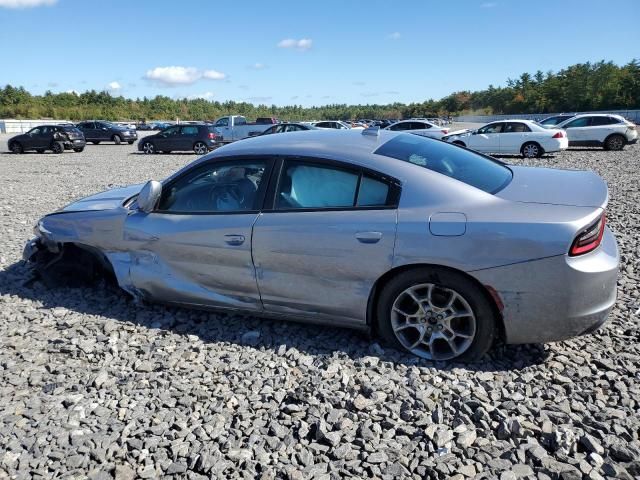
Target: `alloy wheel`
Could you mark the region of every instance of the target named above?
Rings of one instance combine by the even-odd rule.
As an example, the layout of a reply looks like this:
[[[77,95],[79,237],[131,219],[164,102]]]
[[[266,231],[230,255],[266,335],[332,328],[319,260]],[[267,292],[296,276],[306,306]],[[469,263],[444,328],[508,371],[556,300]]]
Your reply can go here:
[[[207,152],[207,148],[205,144],[201,142],[197,142],[194,146],[194,150],[196,154],[201,155],[205,154]]]
[[[450,360],[459,356],[469,349],[475,337],[477,324],[475,314],[466,299],[460,294],[454,290],[431,283],[414,285],[406,289],[399,294],[393,304],[391,314],[391,326],[396,337],[403,347],[419,357],[432,360]]]
[[[146,154],[153,154],[155,151],[154,145],[152,143],[146,142],[143,145],[143,152]]]
[[[539,148],[537,145],[533,144],[528,144],[523,147],[523,155],[527,158],[534,158],[538,156],[539,154]]]

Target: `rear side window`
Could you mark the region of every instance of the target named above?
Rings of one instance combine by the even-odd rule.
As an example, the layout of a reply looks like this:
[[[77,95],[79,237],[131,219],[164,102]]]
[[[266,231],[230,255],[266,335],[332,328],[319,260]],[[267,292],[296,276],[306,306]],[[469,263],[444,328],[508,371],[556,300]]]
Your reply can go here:
[[[616,124],[621,122],[619,120],[612,117],[592,117],[591,122],[591,126],[598,126]]]
[[[368,207],[393,207],[398,204],[399,188],[394,184],[390,184],[387,180],[353,169],[330,165],[323,165],[301,161],[289,161],[285,162],[277,190],[275,204],[275,208],[280,210],[297,209],[314,209]]]
[[[581,117],[570,122],[563,127],[566,128],[570,128],[583,127],[590,126],[590,123],[591,117]]]
[[[506,124],[504,128],[503,133],[515,133],[530,132],[531,130],[526,124],[518,122],[510,122]]]
[[[182,134],[188,136],[197,136],[198,132],[198,127],[196,126],[186,126],[182,127]]]
[[[384,144],[373,153],[393,158],[411,163],[450,177],[484,191],[488,193],[496,193],[506,186],[512,179],[512,173],[510,169],[499,162],[465,149],[443,142],[415,135],[400,134]]]

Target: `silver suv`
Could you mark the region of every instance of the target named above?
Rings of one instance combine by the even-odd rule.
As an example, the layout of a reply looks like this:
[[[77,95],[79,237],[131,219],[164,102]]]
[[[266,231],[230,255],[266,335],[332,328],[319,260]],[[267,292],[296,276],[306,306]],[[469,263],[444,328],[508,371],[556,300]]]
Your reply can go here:
[[[621,116],[612,114],[581,114],[575,116],[556,125],[556,128],[565,129],[569,142],[569,146],[600,146],[607,150],[622,150],[625,145],[636,143],[638,138],[638,133],[636,129],[635,124],[625,119]]]

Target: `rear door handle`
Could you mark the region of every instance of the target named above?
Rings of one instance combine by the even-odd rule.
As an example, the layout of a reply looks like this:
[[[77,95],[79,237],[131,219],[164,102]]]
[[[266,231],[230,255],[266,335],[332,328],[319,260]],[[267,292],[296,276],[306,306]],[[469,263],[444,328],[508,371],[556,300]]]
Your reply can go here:
[[[374,231],[366,231],[362,232],[357,232],[355,235],[356,239],[362,243],[366,243],[370,244],[373,243],[377,243],[383,236],[382,232]]]
[[[225,242],[228,244],[233,246],[237,246],[243,244],[246,238],[242,235],[234,234],[228,234],[226,235],[225,236]]]

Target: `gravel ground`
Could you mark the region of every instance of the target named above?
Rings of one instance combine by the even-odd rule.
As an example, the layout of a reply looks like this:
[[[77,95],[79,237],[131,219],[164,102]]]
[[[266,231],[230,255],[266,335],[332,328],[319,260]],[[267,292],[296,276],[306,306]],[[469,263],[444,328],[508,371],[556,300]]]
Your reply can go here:
[[[607,180],[610,189],[609,224],[617,236],[622,256],[618,303],[607,324],[595,334],[557,344],[498,347],[483,361],[473,365],[440,366],[384,348],[359,334],[344,330],[155,306],[139,306],[111,287],[48,290],[37,282],[28,284],[28,271],[20,261],[21,250],[38,218],[74,199],[110,187],[163,177],[195,158],[194,154],[142,156],[131,146],[89,145],[83,153],[0,155],[0,478],[58,478],[123,479],[174,476],[181,478],[291,478],[441,478],[631,478],[640,476],[640,385],[638,233],[640,222],[640,145],[616,153],[593,149],[574,150],[530,162],[534,165],[594,169]],[[0,135],[3,151],[9,135]]]

